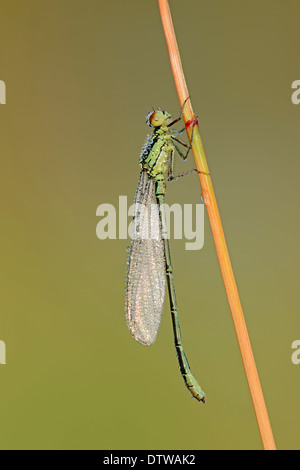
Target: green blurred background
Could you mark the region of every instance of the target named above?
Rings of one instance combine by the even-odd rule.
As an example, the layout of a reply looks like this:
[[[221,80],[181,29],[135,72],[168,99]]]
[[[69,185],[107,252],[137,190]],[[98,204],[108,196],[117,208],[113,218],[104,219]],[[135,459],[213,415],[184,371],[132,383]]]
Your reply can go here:
[[[8,364],[0,366],[0,448],[5,449],[78,449],[258,449],[262,447],[207,218],[204,248],[200,251],[185,251],[185,240],[171,241],[172,253],[184,343],[193,370],[207,394],[207,405],[197,403],[186,390],[178,370],[167,303],[157,342],[150,348],[140,346],[129,336],[124,319],[124,291],[128,240],[99,240],[96,236],[96,207],[104,202],[118,206],[119,195],[127,195],[131,204],[137,184],[139,154],[148,130],[143,117],[152,106],[160,106],[177,116],[179,108],[156,1],[42,0],[1,0],[0,59],[0,79],[7,83],[7,104],[0,107],[1,198],[1,266],[0,339],[6,342]],[[300,366],[291,364],[292,342],[300,338],[299,297],[299,137],[300,107],[291,103],[291,83],[300,78],[298,54],[300,4],[298,0],[213,0],[169,1],[187,81],[201,131],[254,352],[278,448],[300,448],[299,428],[300,412],[299,396]],[[199,180],[192,175],[168,186],[168,203],[201,203]],[[178,163],[177,171],[195,167],[191,158],[186,164]]]

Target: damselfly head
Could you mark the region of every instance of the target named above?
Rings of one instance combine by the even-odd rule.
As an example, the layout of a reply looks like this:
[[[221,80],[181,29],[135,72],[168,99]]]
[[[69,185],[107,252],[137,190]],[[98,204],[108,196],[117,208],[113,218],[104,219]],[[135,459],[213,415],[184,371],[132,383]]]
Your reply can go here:
[[[146,119],[146,123],[151,127],[159,127],[166,123],[166,122],[171,116],[171,114],[165,111],[159,109],[157,110],[151,111],[147,114]]]

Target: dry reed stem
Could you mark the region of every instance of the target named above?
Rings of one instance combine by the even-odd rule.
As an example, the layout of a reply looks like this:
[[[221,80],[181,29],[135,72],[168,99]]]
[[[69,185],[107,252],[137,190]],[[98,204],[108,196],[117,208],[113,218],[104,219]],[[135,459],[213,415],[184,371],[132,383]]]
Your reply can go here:
[[[199,175],[203,199],[207,210],[222,275],[234,325],[243,362],[263,445],[265,450],[276,450],[275,444],[263,394],[251,346],[236,284],[225,239],[218,208],[199,130],[198,123],[194,114],[190,99],[183,108],[183,115],[188,135],[190,140],[193,127],[193,153]],[[181,62],[169,7],[167,0],[158,0],[161,17],[169,53],[173,75],[181,107],[189,95]]]

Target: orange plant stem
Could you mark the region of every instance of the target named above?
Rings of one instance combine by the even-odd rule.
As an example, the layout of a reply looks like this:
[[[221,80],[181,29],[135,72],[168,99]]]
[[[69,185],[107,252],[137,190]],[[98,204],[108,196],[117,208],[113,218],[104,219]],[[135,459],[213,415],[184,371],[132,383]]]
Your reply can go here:
[[[242,358],[259,429],[264,448],[268,450],[276,450],[275,444],[269,419],[260,382],[250,342],[239,296],[230,260],[213,187],[207,164],[203,146],[199,131],[198,122],[194,114],[190,99],[183,108],[183,117],[190,140],[193,127],[193,153],[199,174],[203,198],[207,211],[227,296]],[[158,0],[162,22],[167,44],[176,87],[181,107],[189,95],[184,76],[168,2],[167,0]]]

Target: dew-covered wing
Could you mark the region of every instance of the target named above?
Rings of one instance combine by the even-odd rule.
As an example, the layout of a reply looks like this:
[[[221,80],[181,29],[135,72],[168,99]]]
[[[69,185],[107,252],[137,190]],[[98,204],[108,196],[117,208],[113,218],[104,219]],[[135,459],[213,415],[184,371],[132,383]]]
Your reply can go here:
[[[156,201],[154,179],[149,177],[144,169],[141,173],[135,199],[135,206],[132,227],[132,242],[128,262],[126,300],[125,304],[126,314],[126,322],[130,332],[137,341],[144,345],[149,345],[154,343],[160,325],[164,302],[166,281],[165,272],[164,243],[161,236],[161,223],[159,213],[159,207]]]

